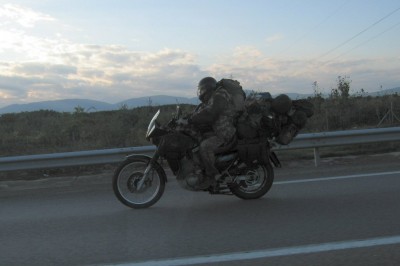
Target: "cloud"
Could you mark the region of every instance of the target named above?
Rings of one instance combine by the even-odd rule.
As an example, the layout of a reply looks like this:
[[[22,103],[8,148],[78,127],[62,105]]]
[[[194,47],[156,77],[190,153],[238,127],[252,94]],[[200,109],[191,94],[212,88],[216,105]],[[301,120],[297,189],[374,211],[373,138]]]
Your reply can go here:
[[[76,74],[77,70],[76,66],[71,66],[59,64],[41,63],[31,62],[27,62],[29,63],[19,64],[14,66],[11,72],[18,73],[21,75],[28,76],[35,76],[39,77],[48,76],[46,77],[53,76],[64,77],[69,75]]]
[[[281,34],[276,34],[272,36],[266,38],[266,43],[269,44],[280,41],[280,40],[284,39],[284,36]]]
[[[397,59],[389,58],[349,59],[334,62],[310,61],[299,59],[294,59],[290,60],[286,59],[268,57],[254,47],[246,46],[248,47],[239,47],[234,50],[232,55],[219,58],[219,61],[214,64],[210,67],[211,72],[220,77],[228,77],[232,75],[235,79],[239,80],[247,88],[257,90],[269,91],[273,93],[291,92],[306,93],[312,93],[312,83],[317,80],[321,88],[325,88],[328,91],[336,85],[337,76],[349,76],[353,80],[352,85],[355,90],[363,88],[367,90],[374,91],[379,80],[384,80],[388,88],[399,86],[398,71],[399,73],[399,63]],[[366,76],[365,73],[371,73]]]
[[[318,81],[320,88],[324,88],[328,91],[335,85],[337,76],[349,76],[353,81],[351,85],[358,89],[373,90],[381,84],[389,88],[399,86],[399,58],[345,59],[328,62],[268,57],[254,46],[239,46],[231,51],[224,51],[224,55],[214,59],[209,65],[199,66],[197,54],[183,50],[166,48],[155,52],[135,51],[123,45],[103,45],[76,43],[62,37],[62,34],[50,34],[45,37],[35,35],[28,28],[40,26],[38,22],[43,21],[53,23],[57,21],[50,16],[17,6],[3,5],[0,9],[0,34],[2,38],[0,45],[0,105],[25,102],[72,98],[87,98],[106,101],[112,103],[134,97],[150,96],[160,94],[191,97],[196,96],[196,84],[202,77],[213,75],[218,79],[232,76],[241,82],[245,89],[269,91],[273,94],[287,92],[312,93],[312,82]],[[267,42],[277,41],[283,36],[275,35],[267,38]]]
[[[26,28],[32,28],[37,22],[42,21],[54,21],[55,19],[48,15],[38,12],[34,11],[31,9],[17,5],[11,4],[6,4],[0,7],[0,25],[9,27],[17,25]]]
[[[121,46],[99,46],[63,43],[59,52],[50,51],[45,57],[54,62],[60,62],[55,64],[46,61],[4,62],[0,65],[0,71],[4,74],[0,76],[0,97],[16,100],[18,95],[21,102],[37,100],[41,97],[45,100],[61,98],[77,98],[88,97],[93,99],[112,101],[118,101],[132,97],[146,96],[157,94],[184,95],[190,97],[195,95],[195,84],[201,77],[202,72],[198,66],[194,64],[194,55],[178,50],[164,49],[155,53],[131,51]],[[14,91],[11,96],[9,91]]]
[[[377,83],[384,81],[390,86],[398,81],[397,72],[397,62],[383,59],[346,60],[333,63],[315,62],[300,60],[286,60],[266,57],[263,53],[253,47],[237,47],[230,56],[220,57],[217,62],[207,67],[201,67],[197,64],[195,55],[181,50],[165,49],[153,53],[132,51],[122,46],[105,46],[64,43],[58,52],[50,51],[47,57],[58,63],[42,62],[6,62],[0,63],[0,97],[0,104],[7,102],[13,103],[68,98],[87,98],[115,102],[130,98],[163,94],[178,96],[194,97],[196,84],[204,76],[213,75],[218,79],[232,76],[241,82],[245,89],[252,89],[258,91],[269,91],[274,94],[287,92],[312,93],[312,83],[317,80],[320,87],[328,92],[336,83],[337,76],[349,76],[353,80],[352,86],[366,89],[371,88],[371,76]]]
[[[194,78],[199,80],[199,68],[194,64],[195,56],[187,52],[174,49],[164,49],[153,53],[132,51],[126,47],[118,45],[99,45],[76,43],[61,37],[63,34],[36,35],[30,29],[34,27],[40,29],[39,22],[44,21],[51,23],[57,21],[48,15],[19,6],[6,4],[0,7],[0,32],[2,39],[0,46],[0,104],[64,98],[80,98],[85,97],[110,101],[119,101],[129,97],[146,96],[156,94],[194,95],[192,86],[181,85],[183,81]]]

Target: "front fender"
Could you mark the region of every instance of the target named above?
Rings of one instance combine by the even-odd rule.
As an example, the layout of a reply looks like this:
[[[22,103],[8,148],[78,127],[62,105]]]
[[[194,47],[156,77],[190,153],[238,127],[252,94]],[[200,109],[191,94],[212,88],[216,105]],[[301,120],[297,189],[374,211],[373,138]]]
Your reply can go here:
[[[139,160],[145,162],[150,163],[152,157],[147,155],[141,154],[132,154],[127,156],[126,155],[126,160]],[[163,167],[156,161],[153,162],[153,167],[155,168],[163,174],[165,178],[166,182],[168,181],[167,176]]]

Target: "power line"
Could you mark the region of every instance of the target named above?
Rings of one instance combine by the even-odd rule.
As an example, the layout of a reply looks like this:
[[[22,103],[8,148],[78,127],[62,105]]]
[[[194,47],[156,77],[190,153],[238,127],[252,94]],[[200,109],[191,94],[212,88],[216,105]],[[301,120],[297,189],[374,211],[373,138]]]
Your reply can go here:
[[[375,26],[382,21],[387,18],[394,14],[396,12],[400,10],[400,7],[396,9],[383,17],[366,28],[352,37],[335,47],[324,54],[318,57],[319,58],[325,57],[327,55],[341,47],[351,41],[365,32]]]
[[[356,49],[360,47],[377,38],[387,32],[391,30],[400,25],[400,22],[397,23],[393,25],[389,28],[378,34],[363,42],[357,45],[343,53],[330,60],[330,61],[326,63],[328,63]]]
[[[306,37],[312,32],[313,32],[321,26],[338,12],[346,5],[350,2],[352,1],[350,0],[348,1],[344,1],[339,7],[326,17],[318,23],[310,30],[305,33],[297,39],[284,49],[278,53],[278,55],[283,53],[290,49],[296,44],[303,40]]]

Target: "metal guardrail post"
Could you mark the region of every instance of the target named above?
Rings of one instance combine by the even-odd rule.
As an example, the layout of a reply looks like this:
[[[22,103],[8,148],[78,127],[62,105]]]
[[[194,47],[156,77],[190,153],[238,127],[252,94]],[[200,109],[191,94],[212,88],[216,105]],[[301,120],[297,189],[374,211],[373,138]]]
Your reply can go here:
[[[315,167],[318,167],[320,163],[320,159],[319,148],[317,147],[315,148],[314,149],[314,159]]]

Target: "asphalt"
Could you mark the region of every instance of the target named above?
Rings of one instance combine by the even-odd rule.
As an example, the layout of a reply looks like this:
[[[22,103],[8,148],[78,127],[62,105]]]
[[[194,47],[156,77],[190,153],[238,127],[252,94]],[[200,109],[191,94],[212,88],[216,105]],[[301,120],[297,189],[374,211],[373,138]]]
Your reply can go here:
[[[388,238],[400,238],[400,208],[399,203],[400,167],[398,154],[341,158],[331,158],[324,160],[323,167],[315,168],[312,161],[283,162],[285,167],[276,171],[276,181],[270,192],[259,200],[247,201],[232,196],[214,195],[184,191],[171,179],[161,200],[149,209],[133,210],[121,204],[114,196],[110,185],[111,179],[110,175],[73,177],[9,183],[7,189],[0,190],[0,265],[121,265],[145,261],[180,259],[185,263],[197,258],[212,260],[206,265],[297,265],[301,266],[320,265],[397,265],[400,260],[400,240],[390,245],[376,244]],[[259,251],[266,253],[280,251],[286,255],[240,260]],[[216,259],[222,254],[238,256],[238,260],[217,263]],[[352,243],[359,241],[372,244],[367,247],[351,248]],[[325,247],[325,252],[303,252],[310,246],[316,248]],[[331,248],[342,242],[344,249]],[[303,251],[295,254],[289,253],[294,249]]]

